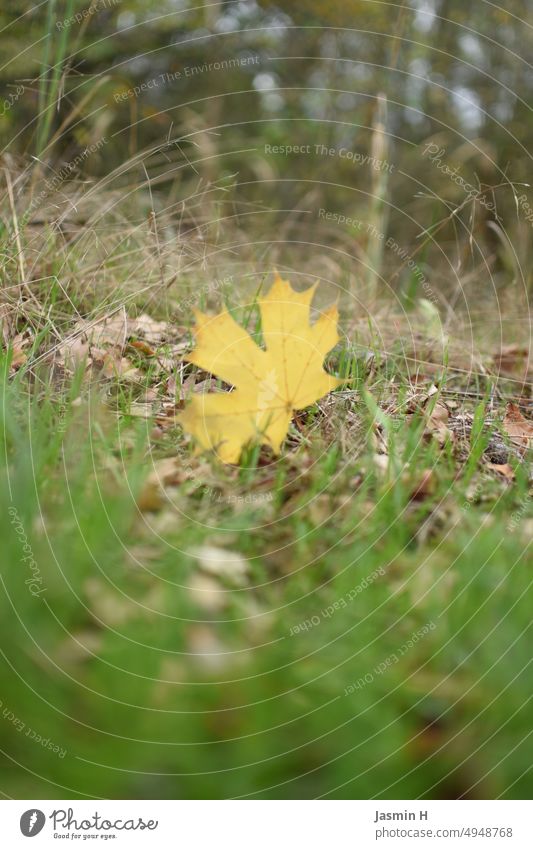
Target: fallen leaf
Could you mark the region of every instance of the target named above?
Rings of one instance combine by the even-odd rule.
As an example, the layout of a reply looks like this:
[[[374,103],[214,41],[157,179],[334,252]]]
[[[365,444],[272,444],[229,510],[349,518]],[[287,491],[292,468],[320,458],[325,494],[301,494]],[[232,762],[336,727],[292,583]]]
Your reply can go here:
[[[140,377],[140,372],[132,363],[128,358],[119,356],[114,352],[109,352],[104,357],[102,368],[102,372],[106,377],[115,378],[119,378],[130,381],[137,381]]]
[[[426,428],[423,435],[429,440],[434,439],[442,449],[447,443],[453,443],[455,437],[453,431],[450,430],[443,421],[434,419],[431,417],[428,421]]]
[[[125,344],[128,333],[128,321],[124,307],[110,317],[106,317],[97,321],[86,321],[82,320],[76,323],[73,332],[75,334],[83,335],[85,341],[88,341],[91,345],[100,346],[108,344],[122,348]]]
[[[429,415],[430,421],[436,422],[447,423],[449,419],[449,412],[446,406],[441,403],[437,403]]]
[[[178,419],[185,430],[193,436],[197,444],[197,452],[213,448],[224,463],[237,463],[245,445],[254,439],[278,452],[287,434],[293,411],[304,409],[343,382],[323,370],[324,357],[339,340],[337,331],[338,309],[334,306],[323,312],[314,324],[310,325],[310,306],[316,285],[299,294],[289,283],[277,275],[268,295],[259,300],[261,328],[266,349],[260,348],[248,333],[235,321],[227,310],[214,317],[196,311],[196,348],[185,359],[234,387],[233,391],[194,397]]]
[[[129,327],[131,335],[140,336],[145,340],[153,345],[156,345],[168,339],[172,338],[173,333],[171,325],[167,322],[154,320],[151,316],[143,313],[135,319],[130,319],[129,323]]]
[[[186,479],[189,473],[185,465],[181,459],[175,456],[163,458],[153,462],[153,468],[146,480],[137,498],[137,505],[141,512],[155,512],[161,509],[165,501],[164,491],[166,487],[179,485]]]
[[[487,468],[493,471],[502,476],[509,481],[514,481],[515,477],[515,473],[513,469],[509,463],[500,464],[491,462],[487,462]]]
[[[10,368],[11,372],[17,371],[20,367],[26,363],[27,359],[27,355],[21,348],[13,346],[12,353],[12,358],[10,364]]]
[[[503,422],[503,427],[513,443],[524,450],[533,446],[533,423],[527,420],[522,414],[517,404],[512,402],[508,402],[505,416]]]
[[[80,320],[75,323],[70,334],[56,351],[58,361],[71,369],[86,359],[90,366],[91,359],[96,362],[104,357],[106,350],[110,347],[117,355],[123,353],[126,345],[147,356],[156,356],[155,346],[177,334],[168,322],[154,320],[144,313],[135,319],[128,318],[124,306],[112,315],[96,320]],[[181,353],[186,343],[181,343],[173,348]],[[169,361],[169,368],[173,368],[175,351],[169,351],[173,356]]]
[[[435,439],[441,448],[454,439],[454,435],[447,425],[449,421],[449,411],[445,403],[437,402],[431,411],[426,411],[426,425],[424,435],[427,439]]]
[[[79,335],[68,339],[57,349],[56,355],[59,362],[69,369],[74,369],[83,362],[88,360],[89,356],[90,348],[88,341]]]
[[[164,503],[163,494],[159,485],[149,480],[144,486],[138,496],[136,501],[138,509],[143,513],[152,512],[156,512],[161,509]]]
[[[434,473],[432,469],[429,468],[422,471],[410,494],[410,501],[421,501],[433,494],[435,490],[436,484]]]
[[[135,351],[138,351],[148,356],[152,357],[156,355],[156,351],[146,342],[142,340],[133,340],[128,343]]]

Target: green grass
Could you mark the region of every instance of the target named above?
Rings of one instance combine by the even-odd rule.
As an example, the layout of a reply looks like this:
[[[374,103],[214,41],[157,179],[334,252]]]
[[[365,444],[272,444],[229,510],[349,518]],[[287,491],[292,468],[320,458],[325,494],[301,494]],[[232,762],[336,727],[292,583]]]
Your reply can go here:
[[[45,367],[10,374],[7,355],[2,364],[0,521],[3,565],[0,742],[4,785],[15,798],[101,797],[108,798],[301,798],[530,797],[528,738],[530,731],[530,582],[525,553],[532,525],[526,466],[519,466],[512,487],[483,467],[481,405],[476,409],[467,462],[424,436],[423,416],[385,413],[392,369],[402,399],[408,385],[392,360],[367,376],[360,360],[341,350],[338,368],[352,373],[363,392],[335,395],[333,412],[311,409],[301,434],[295,427],[277,461],[250,447],[240,469],[219,466],[209,458],[194,458],[178,427],[152,438],[153,422],[128,416],[129,393],[116,395],[113,379],[89,387],[80,374],[59,383]],[[194,550],[207,544],[245,557],[249,575],[242,585],[220,575],[198,589],[202,568]],[[154,462],[173,455],[181,472],[152,509],[138,510]],[[33,597],[26,582],[31,576],[9,509],[15,509],[42,580],[42,593]],[[390,457],[387,469],[376,462],[372,421],[378,421]],[[432,468],[434,488],[418,500],[411,497],[423,470]],[[57,753],[35,741],[28,728],[61,749]],[[515,529],[509,530],[510,515],[521,510]]]

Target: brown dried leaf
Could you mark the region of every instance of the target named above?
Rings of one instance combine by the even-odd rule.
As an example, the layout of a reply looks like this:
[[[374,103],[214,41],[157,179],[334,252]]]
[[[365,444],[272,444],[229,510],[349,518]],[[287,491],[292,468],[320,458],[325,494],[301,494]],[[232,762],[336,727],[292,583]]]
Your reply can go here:
[[[156,351],[146,342],[142,340],[133,340],[129,342],[129,346],[142,353],[146,355],[151,357],[156,355]]]
[[[84,337],[86,341],[93,345],[99,346],[104,345],[111,345],[123,348],[126,342],[128,331],[128,320],[124,309],[120,311],[109,317],[104,318],[97,322],[83,321],[79,321],[75,326],[73,332],[78,334]]]
[[[88,360],[90,351],[90,347],[88,341],[81,336],[77,336],[68,340],[61,345],[56,352],[58,361],[68,369],[74,369],[83,362]]]
[[[419,478],[411,492],[410,497],[410,501],[421,501],[433,494],[435,490],[436,484],[435,476],[432,469],[428,468],[423,470]]]
[[[517,404],[512,402],[508,402],[505,416],[503,422],[503,427],[513,443],[524,450],[533,447],[533,423],[527,420],[522,414]]]
[[[25,364],[27,360],[27,355],[18,345],[13,347],[12,357],[10,365],[10,370],[12,373],[18,370],[21,366]]]
[[[504,477],[507,480],[511,482],[515,480],[515,473],[509,463],[501,464],[489,462],[487,464],[487,468],[495,472],[499,475]]]
[[[129,324],[129,334],[135,336],[139,336],[153,345],[157,345],[164,341],[172,338],[175,334],[173,327],[168,322],[155,320],[150,316],[146,314],[142,314],[135,319],[130,319]]]
[[[119,356],[114,352],[108,352],[104,358],[102,372],[107,377],[121,378],[122,380],[137,381],[140,377],[140,372],[131,362],[128,358]]]
[[[429,420],[435,422],[443,423],[447,423],[449,419],[449,412],[446,405],[442,403],[437,403],[431,412],[429,416]]]

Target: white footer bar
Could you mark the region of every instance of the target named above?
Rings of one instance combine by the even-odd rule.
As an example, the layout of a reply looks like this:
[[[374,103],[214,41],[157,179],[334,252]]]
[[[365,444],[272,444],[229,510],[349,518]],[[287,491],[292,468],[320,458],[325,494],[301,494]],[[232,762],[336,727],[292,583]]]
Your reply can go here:
[[[0,801],[1,845],[7,847],[37,847],[82,845],[128,847],[177,847],[215,849],[293,849],[336,849],[370,847],[408,847],[412,849],[433,849],[453,847],[504,847],[508,849],[525,849],[533,846],[530,822],[530,802],[522,801],[206,801],[128,800],[104,801],[15,801]]]

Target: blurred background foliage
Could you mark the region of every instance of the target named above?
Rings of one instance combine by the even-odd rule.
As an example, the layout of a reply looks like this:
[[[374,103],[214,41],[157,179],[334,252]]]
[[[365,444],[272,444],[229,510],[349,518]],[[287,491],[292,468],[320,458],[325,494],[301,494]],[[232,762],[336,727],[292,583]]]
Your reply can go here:
[[[388,294],[408,308],[425,297],[449,319],[459,311],[476,314],[479,293],[483,293],[482,310],[504,308],[510,318],[523,316],[531,286],[533,205],[529,182],[532,124],[528,100],[533,74],[528,58],[533,44],[533,28],[527,24],[529,0],[513,0],[503,9],[483,0],[471,5],[458,0],[416,0],[394,4],[377,0],[278,2],[274,0],[218,0],[199,3],[175,0],[147,4],[136,0],[50,0],[36,4],[15,0],[0,11],[1,60],[0,148],[9,168],[20,169],[15,191],[20,218],[31,226],[59,220],[75,229],[100,212],[100,225],[117,230],[156,213],[168,253],[168,274],[182,271],[170,244],[186,233],[205,246],[193,252],[213,276],[227,263],[240,274],[254,262],[320,276],[366,303]],[[37,187],[41,178],[54,179],[54,196],[39,197]],[[228,240],[239,245],[237,260],[224,245]],[[110,224],[102,209],[119,213]]]
[[[366,0],[283,2],[272,0],[221,0],[204,4],[173,0],[147,4],[136,0],[53,0],[36,4],[14,0],[1,10],[1,85],[5,99],[0,122],[0,142],[4,153],[25,158],[38,156],[48,169],[75,162],[72,173],[106,180],[106,187],[122,188],[149,175],[162,206],[200,196],[223,203],[203,217],[219,228],[225,203],[234,221],[247,214],[246,229],[260,219],[249,213],[257,203],[262,227],[283,225],[282,236],[296,245],[302,233],[320,232],[314,243],[347,248],[365,267],[364,277],[386,275],[384,254],[347,226],[326,227],[316,216],[320,208],[363,218],[407,246],[427,227],[438,227],[438,243],[420,248],[426,266],[443,272],[437,286],[444,306],[454,296],[446,281],[459,268],[468,274],[483,264],[493,276],[494,286],[520,281],[529,259],[530,227],[518,200],[528,188],[532,126],[528,101],[533,75],[528,59],[533,45],[533,28],[518,21],[528,17],[528,0],[513,0],[504,10],[484,1],[469,5],[458,0],[418,0],[400,5]],[[445,164],[480,191],[474,202],[423,153],[431,143]],[[310,145],[306,155],[269,152],[267,145]],[[359,163],[364,155],[373,155],[388,165],[385,173]],[[317,152],[315,145],[354,152],[360,160]],[[390,269],[395,274],[398,257],[390,256]]]
[[[13,133],[23,129],[20,148],[32,151],[41,80],[51,80],[58,56],[63,82],[54,106],[54,126],[92,93],[77,115],[84,120],[77,133],[65,137],[63,148],[129,124],[131,104],[115,104],[113,94],[156,77],[218,60],[253,55],[260,59],[257,65],[190,75],[143,92],[134,108],[139,125],[137,143],[145,144],[165,131],[187,123],[188,113],[180,114],[184,104],[208,126],[214,117],[232,125],[232,139],[251,137],[250,120],[263,120],[259,136],[288,134],[282,123],[295,118],[308,126],[289,130],[322,141],[324,128],[312,128],[312,122],[337,121],[339,126],[329,129],[333,142],[364,143],[363,129],[371,125],[376,91],[384,91],[389,99],[389,131],[402,140],[416,144],[431,135],[453,127],[458,139],[484,137],[496,166],[506,168],[516,156],[517,144],[529,146],[531,130],[527,100],[533,73],[527,60],[533,46],[533,27],[518,26],[517,17],[528,19],[528,0],[512,0],[505,10],[483,3],[465,4],[457,0],[419,0],[408,5],[352,0],[341,3],[312,0],[300,3],[247,0],[224,0],[202,4],[168,0],[150,4],[128,0],[52,0],[35,4],[13,0],[0,11],[2,69],[0,78],[5,94],[22,82],[28,90],[3,117],[2,142],[8,143]],[[118,142],[107,155],[123,159],[124,149]],[[60,42],[67,32],[67,54],[61,57]],[[527,176],[526,162],[523,171],[509,175],[518,180]],[[206,107],[205,96],[220,101]],[[77,14],[81,22],[64,23]]]
[[[237,171],[249,198],[265,197],[269,188],[257,181],[281,178],[306,180],[318,170],[325,181],[333,173],[337,183],[357,186],[358,191],[372,191],[372,171],[337,158],[265,155],[264,144],[322,144],[370,152],[376,116],[376,96],[381,92],[387,97],[386,130],[388,158],[397,165],[390,189],[396,207],[417,216],[416,179],[425,185],[437,182],[432,164],[420,156],[420,145],[430,139],[446,149],[451,168],[458,165],[465,180],[479,181],[482,190],[495,186],[501,216],[517,214],[510,184],[528,181],[532,123],[527,99],[533,73],[527,60],[533,41],[533,28],[518,25],[516,16],[528,18],[528,0],[512,0],[505,11],[484,3],[465,4],[457,0],[422,0],[403,6],[365,0],[336,3],[308,0],[302,4],[228,0],[201,5],[178,0],[148,4],[126,0],[61,0],[32,4],[15,0],[1,10],[1,85],[7,103],[0,126],[2,148],[15,152],[72,160],[81,149],[106,137],[106,146],[84,163],[84,171],[102,175],[142,150],[188,135],[179,147],[166,146],[165,156],[201,158],[187,178],[231,179]],[[448,179],[441,193],[446,201],[461,203],[461,190]],[[243,63],[223,70],[201,69],[204,64],[238,58]],[[294,200],[294,186],[276,182],[277,199]],[[330,190],[342,207],[355,206],[348,192]],[[135,86],[144,88],[137,97],[126,97]],[[25,88],[11,106],[10,101],[21,85]]]

